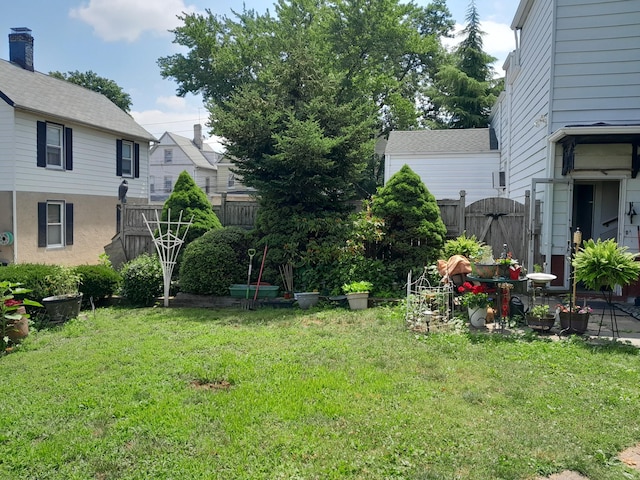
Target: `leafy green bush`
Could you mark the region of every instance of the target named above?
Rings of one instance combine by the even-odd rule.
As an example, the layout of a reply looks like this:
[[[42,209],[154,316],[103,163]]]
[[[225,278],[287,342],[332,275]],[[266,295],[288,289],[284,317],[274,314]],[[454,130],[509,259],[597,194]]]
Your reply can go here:
[[[30,298],[40,302],[44,298],[58,294],[58,289],[55,279],[60,277],[72,267],[65,267],[58,265],[35,264],[29,263],[19,263],[17,264],[11,264],[5,267],[0,268],[0,281],[4,280],[21,283],[23,287],[30,289]]]
[[[196,294],[223,295],[229,295],[229,286],[233,284],[246,283],[247,277],[248,257],[247,252],[250,247],[251,238],[245,230],[235,227],[229,227],[217,230],[211,230],[189,244],[185,250],[180,268],[179,277],[180,291]]]
[[[81,289],[85,302],[92,298],[95,302],[101,299],[110,297],[117,292],[122,278],[120,274],[112,268],[105,265],[80,265],[74,269],[81,276]]]
[[[162,267],[157,256],[144,253],[124,265],[121,270],[122,282],[121,293],[125,297],[134,305],[150,306],[154,304],[156,298],[162,294],[163,290],[163,278]]]
[[[454,239],[447,240],[444,245],[442,258],[447,259],[455,255],[461,255],[472,261],[478,257],[481,252],[481,248],[484,244],[484,242],[479,241],[475,235],[467,237],[465,231],[463,234]]]

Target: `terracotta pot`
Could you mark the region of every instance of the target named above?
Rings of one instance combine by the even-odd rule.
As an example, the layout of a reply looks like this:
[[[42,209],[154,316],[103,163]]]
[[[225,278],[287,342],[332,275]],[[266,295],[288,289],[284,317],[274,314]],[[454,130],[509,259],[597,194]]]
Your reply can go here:
[[[16,313],[23,315],[20,320],[7,321],[6,335],[12,342],[16,343],[23,339],[27,337],[29,333],[29,322],[26,316],[26,310],[24,306],[16,308]]]

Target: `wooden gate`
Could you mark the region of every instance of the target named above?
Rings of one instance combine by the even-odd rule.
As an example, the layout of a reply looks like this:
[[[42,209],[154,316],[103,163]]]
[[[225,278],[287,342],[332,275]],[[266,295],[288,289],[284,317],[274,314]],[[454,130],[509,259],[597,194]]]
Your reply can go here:
[[[465,208],[465,219],[464,223],[467,236],[474,235],[481,241],[491,246],[495,257],[499,256],[503,249],[503,245],[507,244],[507,250],[523,265],[527,265],[529,231],[530,193],[526,192],[525,205],[510,199],[499,197],[491,197],[476,201]]]

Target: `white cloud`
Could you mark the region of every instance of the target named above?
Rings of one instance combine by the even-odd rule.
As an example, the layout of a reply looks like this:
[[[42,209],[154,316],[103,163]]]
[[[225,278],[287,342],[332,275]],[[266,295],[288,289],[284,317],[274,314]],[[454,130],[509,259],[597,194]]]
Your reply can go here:
[[[182,0],[89,0],[86,4],[70,9],[69,14],[71,18],[78,19],[90,25],[97,36],[106,41],[123,41],[132,42],[136,40],[146,31],[161,35],[169,35],[168,30],[175,28],[180,23],[176,16],[184,13],[194,13],[197,9],[193,6],[188,5]]]
[[[164,96],[157,98],[156,103],[169,109],[175,111],[185,110],[189,107],[185,98],[176,96]]]

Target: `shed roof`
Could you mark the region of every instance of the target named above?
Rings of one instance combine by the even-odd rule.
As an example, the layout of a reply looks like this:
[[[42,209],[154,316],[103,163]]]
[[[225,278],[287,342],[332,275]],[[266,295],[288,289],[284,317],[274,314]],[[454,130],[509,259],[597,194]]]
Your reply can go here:
[[[386,154],[419,153],[475,153],[496,151],[498,147],[494,131],[490,128],[480,128],[476,129],[421,130],[405,131],[391,131],[385,151]]]
[[[5,60],[0,60],[0,98],[14,108],[52,117],[65,121],[71,121],[122,135],[129,138],[151,141],[158,141],[142,127],[128,114],[119,108],[105,96],[101,94],[67,81],[58,79],[39,72],[32,72]]]

